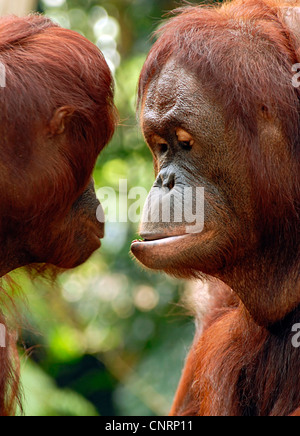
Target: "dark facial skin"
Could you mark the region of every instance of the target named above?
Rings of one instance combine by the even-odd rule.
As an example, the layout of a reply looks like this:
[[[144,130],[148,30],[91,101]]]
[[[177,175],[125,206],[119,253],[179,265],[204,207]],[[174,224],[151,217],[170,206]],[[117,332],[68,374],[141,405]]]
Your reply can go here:
[[[247,161],[241,152],[242,146],[236,139],[235,132],[226,127],[224,114],[220,102],[216,101],[213,93],[204,82],[183,67],[170,61],[158,76],[154,77],[148,86],[142,103],[141,118],[143,133],[153,155],[157,179],[149,197],[164,199],[175,192],[175,204],[179,204],[184,187],[205,187],[204,228],[197,233],[187,231],[189,224],[183,219],[181,223],[164,221],[157,211],[158,222],[142,222],[140,228],[141,241],[134,241],[131,252],[147,268],[163,271],[177,277],[195,277],[212,276],[221,280],[236,292],[256,321],[262,325],[277,321],[294,308],[299,300],[294,271],[289,273],[288,282],[280,284],[282,291],[274,295],[274,288],[278,286],[277,266],[273,254],[262,253],[259,248],[259,213],[256,209],[254,190]],[[277,121],[265,115],[259,105],[257,115],[261,150],[272,155],[275,167],[279,161],[284,169],[292,166],[283,135]],[[144,218],[148,216],[150,201],[145,206]]]
[[[163,191],[164,197],[175,193],[179,203],[182,203],[182,192],[185,187],[205,187],[205,222],[203,232],[187,234],[187,229],[191,224],[184,221],[177,223],[172,222],[142,223],[140,229],[141,237],[150,242],[133,244],[132,249],[135,256],[146,266],[153,269],[165,270],[174,274],[179,267],[184,276],[200,270],[204,273],[211,274],[224,268],[223,251],[232,244],[232,233],[240,235],[241,240],[249,235],[248,229],[252,218],[246,215],[249,204],[248,193],[244,183],[238,183],[244,178],[245,170],[237,163],[238,151],[227,145],[231,138],[225,130],[225,125],[222,109],[199,85],[199,81],[182,68],[178,68],[171,62],[163,71],[158,79],[150,84],[142,109],[141,120],[145,138],[153,154],[157,173],[157,178],[151,195],[158,195],[157,191]],[[238,191],[239,204],[238,209],[231,196],[231,189]],[[234,164],[235,179],[232,181],[232,168]],[[244,205],[242,212],[240,205]],[[149,207],[146,203],[145,210]],[[213,258],[213,262],[207,261]]]

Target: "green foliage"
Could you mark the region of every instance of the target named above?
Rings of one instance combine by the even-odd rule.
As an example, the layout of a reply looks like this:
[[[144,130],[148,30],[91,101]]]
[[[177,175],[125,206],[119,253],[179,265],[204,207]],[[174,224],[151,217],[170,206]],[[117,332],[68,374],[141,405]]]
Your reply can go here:
[[[41,370],[39,366],[31,362],[27,362],[22,368],[22,385],[26,392],[26,397],[24,400],[24,414],[27,416],[35,416],[39,415],[50,416],[98,416],[97,410],[93,407],[91,403],[75,392],[67,389],[58,389],[55,385],[54,381]]]
[[[30,310],[27,316],[29,327],[23,331],[23,338],[26,348],[32,347],[30,358],[24,364],[22,371],[26,401],[25,413],[29,415],[158,415],[167,414],[178,383],[185,355],[193,334],[193,322],[184,313],[179,303],[187,285],[158,274],[154,275],[145,271],[132,260],[129,255],[131,241],[136,238],[138,223],[108,223],[102,250],[94,255],[86,264],[61,278],[56,289],[42,281],[36,281],[34,287],[24,275],[18,278],[26,292]],[[63,25],[78,31],[102,48],[115,75],[116,83],[116,104],[120,114],[120,126],[113,140],[100,157],[94,175],[97,189],[106,186],[119,190],[119,179],[128,179],[128,189],[138,186],[150,189],[154,176],[151,155],[144,143],[135,115],[136,93],[139,73],[151,43],[149,37],[158,24],[164,12],[177,6],[178,2],[167,0],[43,0],[39,6],[42,11]]]

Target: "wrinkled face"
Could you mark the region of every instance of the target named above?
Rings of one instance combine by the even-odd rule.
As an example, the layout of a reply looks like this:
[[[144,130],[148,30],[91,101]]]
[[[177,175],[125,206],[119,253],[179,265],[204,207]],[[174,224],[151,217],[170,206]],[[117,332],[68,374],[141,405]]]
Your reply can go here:
[[[142,103],[141,122],[144,135],[154,157],[157,178],[146,203],[140,233],[144,241],[135,241],[132,245],[132,252],[141,263],[152,269],[164,270],[177,276],[192,276],[197,271],[207,274],[215,274],[225,268],[230,259],[230,252],[233,246],[238,248],[234,252],[243,251],[243,246],[248,245],[253,235],[249,234],[253,221],[248,174],[248,170],[239,157],[239,145],[234,143],[234,135],[226,129],[222,107],[214,98],[213,93],[190,72],[170,61],[159,75],[153,79],[147,89]]]

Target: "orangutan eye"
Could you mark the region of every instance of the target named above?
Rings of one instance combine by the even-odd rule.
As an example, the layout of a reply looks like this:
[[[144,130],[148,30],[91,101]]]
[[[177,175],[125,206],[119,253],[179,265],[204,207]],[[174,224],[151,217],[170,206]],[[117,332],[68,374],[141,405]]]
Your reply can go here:
[[[193,146],[192,148],[193,145],[191,141],[186,141],[182,142],[179,142],[180,147],[185,150],[189,151],[192,150]]]
[[[166,143],[160,143],[162,144],[158,144],[158,146],[160,154],[164,154],[167,153],[168,149],[168,144]]]
[[[151,142],[153,143],[154,147],[154,149],[158,155],[162,155],[166,154],[169,149],[168,143],[162,138],[160,136],[154,135]]]
[[[180,147],[184,149],[185,150],[190,151],[192,148],[195,142],[193,138],[189,133],[184,130],[180,128],[177,128],[176,130],[176,134]]]

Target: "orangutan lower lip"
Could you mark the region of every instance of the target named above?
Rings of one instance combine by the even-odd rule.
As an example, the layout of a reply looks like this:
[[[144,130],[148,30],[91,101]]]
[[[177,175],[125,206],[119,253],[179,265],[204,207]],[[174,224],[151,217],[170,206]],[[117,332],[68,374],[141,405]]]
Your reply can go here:
[[[134,241],[131,246],[131,253],[135,256],[137,260],[149,269],[158,270],[167,270],[172,264],[172,260],[176,260],[180,256],[184,259],[187,255],[187,257],[198,247],[200,243],[209,244],[215,235],[215,231],[207,231],[202,233],[194,233],[184,234],[180,236],[170,236],[162,239],[138,241]]]
[[[95,232],[95,236],[100,240],[104,239],[104,235],[105,236],[103,232]]]
[[[96,237],[100,240],[104,239],[105,235],[105,233],[104,229],[101,229],[97,227],[99,226],[95,226],[93,223],[91,226],[91,229],[93,233],[94,233]]]
[[[158,241],[166,239],[174,238],[178,238],[183,236],[187,236],[186,234],[176,235],[172,235],[148,234],[143,234],[141,235],[143,243],[144,242],[151,242]]]
[[[138,244],[146,246],[166,245],[171,243],[178,242],[185,239],[191,235],[186,234],[184,235],[175,236],[159,237],[155,236],[155,239],[148,239],[136,240],[132,242],[132,246],[137,246]]]

